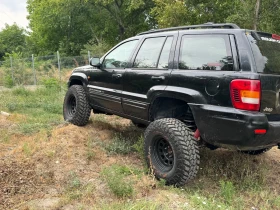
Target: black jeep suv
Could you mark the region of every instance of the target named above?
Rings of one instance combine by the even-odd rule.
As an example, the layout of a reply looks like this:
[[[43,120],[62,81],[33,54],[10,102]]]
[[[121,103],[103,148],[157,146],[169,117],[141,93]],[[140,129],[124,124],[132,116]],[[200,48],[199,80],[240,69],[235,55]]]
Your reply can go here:
[[[64,100],[64,119],[76,125],[82,126],[87,123],[91,112],[115,114],[130,119],[136,124],[146,125],[144,150],[147,162],[156,177],[165,179],[168,184],[182,185],[196,176],[199,165],[199,154],[198,145],[203,144],[213,149],[219,147],[242,151],[251,154],[259,154],[268,150],[273,146],[280,145],[280,39],[279,35],[243,29],[234,24],[208,24],[187,26],[147,31],[121,42],[104,55],[101,59],[93,58],[90,66],[81,67],[74,70],[69,80],[69,88]]]

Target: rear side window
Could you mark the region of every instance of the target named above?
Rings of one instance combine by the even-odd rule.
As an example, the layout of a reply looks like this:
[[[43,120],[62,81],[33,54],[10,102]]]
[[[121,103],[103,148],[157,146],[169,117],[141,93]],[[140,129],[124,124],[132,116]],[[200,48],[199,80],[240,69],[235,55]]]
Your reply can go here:
[[[193,70],[214,70],[233,71],[233,59],[231,50],[230,45],[229,36],[225,35],[186,35],[182,37],[180,54],[179,67],[180,69]]]
[[[162,69],[167,68],[168,68],[168,64],[170,53],[172,43],[173,39],[173,37],[168,37],[166,41],[162,50],[160,58],[158,64],[158,68]]]
[[[140,49],[136,57],[133,67],[136,68],[156,68],[157,66],[157,62],[164,42],[166,38],[167,37],[157,37],[155,38],[149,38],[145,40]]]
[[[135,59],[135,61],[133,65],[133,68],[151,68],[164,69],[168,68],[168,64],[173,38],[172,36],[168,37],[159,37],[147,38],[143,43]]]

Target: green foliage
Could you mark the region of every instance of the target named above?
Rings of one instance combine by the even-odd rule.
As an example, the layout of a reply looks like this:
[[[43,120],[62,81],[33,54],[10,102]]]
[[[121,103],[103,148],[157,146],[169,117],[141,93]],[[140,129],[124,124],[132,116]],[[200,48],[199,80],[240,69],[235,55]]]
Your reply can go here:
[[[126,138],[121,135],[116,135],[113,140],[112,142],[105,146],[105,149],[111,154],[119,154],[124,155],[128,154],[132,152],[132,148],[130,139],[128,138]]]
[[[43,79],[43,84],[47,89],[58,90],[60,88],[59,81],[58,79],[54,78],[46,78],[48,79]]]
[[[228,181],[222,181],[224,180],[220,181],[220,187],[221,185],[220,192],[221,196],[224,198],[224,202],[228,204],[231,204],[232,202],[233,197],[235,193],[235,188],[232,182]]]
[[[115,195],[118,197],[131,197],[133,194],[133,187],[132,182],[127,179],[128,178],[127,176],[131,174],[131,170],[128,167],[119,165],[113,165],[110,167],[108,167],[104,169],[103,168],[102,175],[103,176],[105,181],[107,182],[108,186],[113,193]]]
[[[84,44],[84,48],[81,52],[81,54],[87,54],[89,50],[90,51],[92,55],[92,57],[102,57],[110,48],[110,46],[106,43],[104,41],[96,43],[96,41],[94,40],[90,40],[85,46]]]
[[[133,144],[132,148],[140,155],[141,159],[145,160],[143,159],[145,159],[144,155],[145,157],[144,152],[144,138],[145,137],[141,136],[139,137],[137,142]]]
[[[0,32],[0,60],[3,60],[3,56],[4,58],[5,54],[15,52],[22,52],[26,51],[26,44],[25,37],[26,39],[25,30],[22,28],[21,28],[15,24],[11,25],[6,24],[4,29],[1,31]]]
[[[14,86],[13,80],[11,75],[5,74],[4,77],[4,87],[11,88]]]
[[[55,126],[63,122],[62,115],[62,110],[63,98],[64,94],[62,94],[58,91],[52,91],[46,88],[39,88],[33,91],[27,90],[23,88],[17,88],[17,89],[6,91],[0,91],[0,98],[4,98],[0,102],[0,110],[11,112],[18,114],[23,114],[27,117],[23,118],[20,118],[18,124],[17,128],[12,131],[18,133],[30,134],[35,133],[41,130],[50,129]]]
[[[12,90],[12,94],[18,96],[29,96],[31,93],[31,91],[29,91],[23,87],[20,87],[16,88]]]

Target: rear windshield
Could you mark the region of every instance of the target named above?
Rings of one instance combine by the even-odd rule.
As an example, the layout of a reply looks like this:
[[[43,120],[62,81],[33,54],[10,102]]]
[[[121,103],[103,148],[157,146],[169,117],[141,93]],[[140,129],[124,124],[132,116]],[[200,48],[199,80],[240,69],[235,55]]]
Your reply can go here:
[[[261,73],[274,74],[280,74],[280,36],[278,35],[259,32],[251,32],[251,34],[247,36],[251,44],[257,67],[257,71]]]

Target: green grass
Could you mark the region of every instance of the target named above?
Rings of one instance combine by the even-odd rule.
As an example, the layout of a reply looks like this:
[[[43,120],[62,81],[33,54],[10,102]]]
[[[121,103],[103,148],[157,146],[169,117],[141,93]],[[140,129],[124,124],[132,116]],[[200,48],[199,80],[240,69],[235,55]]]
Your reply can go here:
[[[132,196],[134,191],[132,182],[128,179],[127,179],[129,175],[133,174],[132,173],[131,169],[126,166],[117,165],[113,165],[111,166],[103,169],[102,173],[101,173],[108,186],[112,193],[118,197],[122,198],[126,197],[130,197]]]
[[[39,88],[33,92],[22,87],[18,87],[9,91],[4,91],[0,92],[0,96],[3,100],[0,101],[0,110],[5,111],[11,113],[21,114],[26,116],[26,118],[18,118],[18,128],[15,132],[26,134],[30,134],[35,133],[43,129],[50,129],[55,126],[63,122],[62,111],[63,97],[65,94],[53,89]]]

